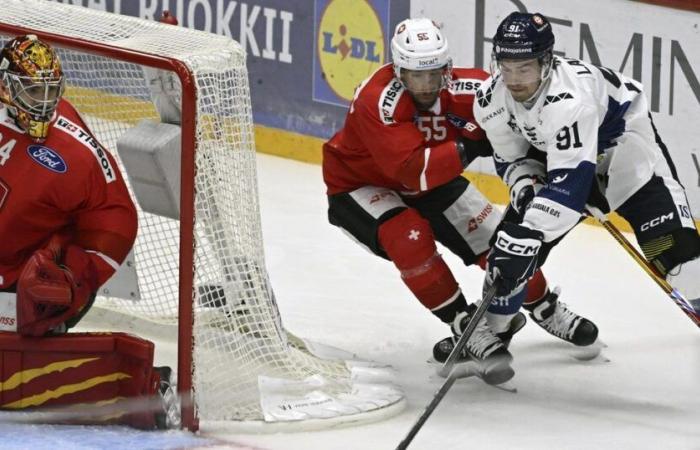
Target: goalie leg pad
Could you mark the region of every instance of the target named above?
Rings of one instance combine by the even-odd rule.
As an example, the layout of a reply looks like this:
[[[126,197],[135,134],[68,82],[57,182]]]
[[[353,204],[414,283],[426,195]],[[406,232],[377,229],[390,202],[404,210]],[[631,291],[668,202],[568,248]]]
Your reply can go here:
[[[409,208],[381,224],[379,228],[379,241],[386,253],[400,271],[403,281],[425,307],[432,310],[444,307],[446,303],[457,298],[459,290],[456,280],[437,250],[433,233],[430,224],[415,210]]]
[[[4,362],[0,368],[0,378],[3,387],[0,391],[0,408],[11,410],[31,408],[52,408],[73,405],[110,405],[108,416],[102,417],[98,414],[76,421],[80,423],[118,423],[151,430],[156,426],[155,413],[160,406],[149,400],[158,394],[159,376],[153,369],[154,346],[152,342],[124,333],[78,333],[42,338],[25,338],[14,333],[0,332],[0,360]],[[136,397],[144,397],[143,407],[135,408],[133,403],[120,409],[120,402],[125,403]]]

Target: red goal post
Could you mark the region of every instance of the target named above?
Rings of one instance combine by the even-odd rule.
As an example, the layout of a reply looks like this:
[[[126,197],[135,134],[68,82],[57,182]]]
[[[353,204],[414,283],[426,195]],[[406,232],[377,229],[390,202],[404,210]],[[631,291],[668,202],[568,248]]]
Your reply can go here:
[[[107,316],[124,315],[131,318],[122,322],[141,335],[157,325],[176,327],[178,392],[182,395],[183,426],[196,431],[200,420],[243,424],[258,432],[318,428],[377,420],[398,413],[406,403],[387,368],[355,360],[353,355],[297,338],[283,327],[265,267],[258,199],[252,112],[244,51],[237,42],[225,37],[174,26],[43,0],[3,0],[0,22],[0,44],[18,34],[35,34],[58,49],[67,79],[66,97],[79,110],[100,143],[117,158],[139,209],[139,231],[133,257],[122,266],[134,278],[115,276],[115,288],[102,288],[95,307],[109,309]],[[154,73],[175,74],[181,87],[178,100],[182,113],[178,125],[168,125],[180,135],[180,147],[162,156],[158,163],[167,166],[176,159],[178,186],[165,193],[167,183],[155,185],[152,179],[138,188],[144,173],[141,167],[127,164],[120,148],[125,138],[146,123],[158,123],[161,118],[150,91]],[[138,191],[144,189],[157,198],[173,197],[176,211],[164,214],[147,207]],[[150,162],[160,156],[149,154]]]

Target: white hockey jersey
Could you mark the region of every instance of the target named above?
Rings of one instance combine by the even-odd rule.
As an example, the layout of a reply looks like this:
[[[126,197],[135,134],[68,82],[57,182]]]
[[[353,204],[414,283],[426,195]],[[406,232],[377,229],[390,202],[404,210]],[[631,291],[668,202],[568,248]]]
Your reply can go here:
[[[556,239],[573,227],[579,220],[594,181],[598,184],[613,211],[649,180],[653,173],[656,161],[663,156],[656,141],[648,110],[647,102],[640,83],[612,70],[577,60],[555,56],[551,75],[532,108],[528,109],[513,99],[500,76],[491,77],[479,88],[474,106],[475,119],[484,130],[493,146],[497,172],[510,186],[528,170],[535,175],[542,166],[525,157],[531,146],[546,153],[546,184],[538,193],[525,214],[523,225],[543,232],[546,242]]]

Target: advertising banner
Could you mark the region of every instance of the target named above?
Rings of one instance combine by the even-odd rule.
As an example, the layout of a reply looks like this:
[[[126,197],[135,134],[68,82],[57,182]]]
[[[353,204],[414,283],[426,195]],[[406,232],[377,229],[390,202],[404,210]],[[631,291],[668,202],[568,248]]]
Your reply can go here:
[[[329,138],[341,127],[355,87],[390,58],[385,44],[397,23],[409,16],[410,0],[252,0],[244,1],[222,0],[63,0],[62,2],[153,20],[160,18],[163,10],[168,10],[179,20],[179,25],[228,36],[239,42],[246,49],[254,119],[256,124],[325,139]]]

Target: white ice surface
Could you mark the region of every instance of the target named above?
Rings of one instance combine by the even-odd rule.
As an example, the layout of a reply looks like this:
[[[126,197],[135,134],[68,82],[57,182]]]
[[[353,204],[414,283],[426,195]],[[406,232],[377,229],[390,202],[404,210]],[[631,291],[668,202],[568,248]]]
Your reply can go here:
[[[552,284],[562,286],[562,299],[574,310],[597,322],[609,362],[581,362],[572,358],[568,347],[530,322],[511,343],[517,395],[497,390],[473,379],[458,380],[413,442],[412,449],[688,449],[700,449],[700,332],[602,228],[580,225],[552,253],[544,269]],[[189,441],[187,433],[144,433],[120,428],[72,427],[25,425],[1,425],[0,448],[131,448],[228,448],[249,448],[286,450],[395,449],[442,383],[427,363],[433,344],[448,334],[448,329],[424,309],[401,282],[392,264],[371,255],[327,222],[325,193],[320,167],[263,155],[259,156],[259,181],[267,265],[285,327],[299,336],[354,352],[361,358],[391,364],[397,371],[409,405],[401,415],[375,424],[325,431],[261,435],[207,432],[205,424],[203,437],[217,439]],[[447,251],[442,252],[469,300],[479,296],[483,274],[478,268],[466,268]]]

